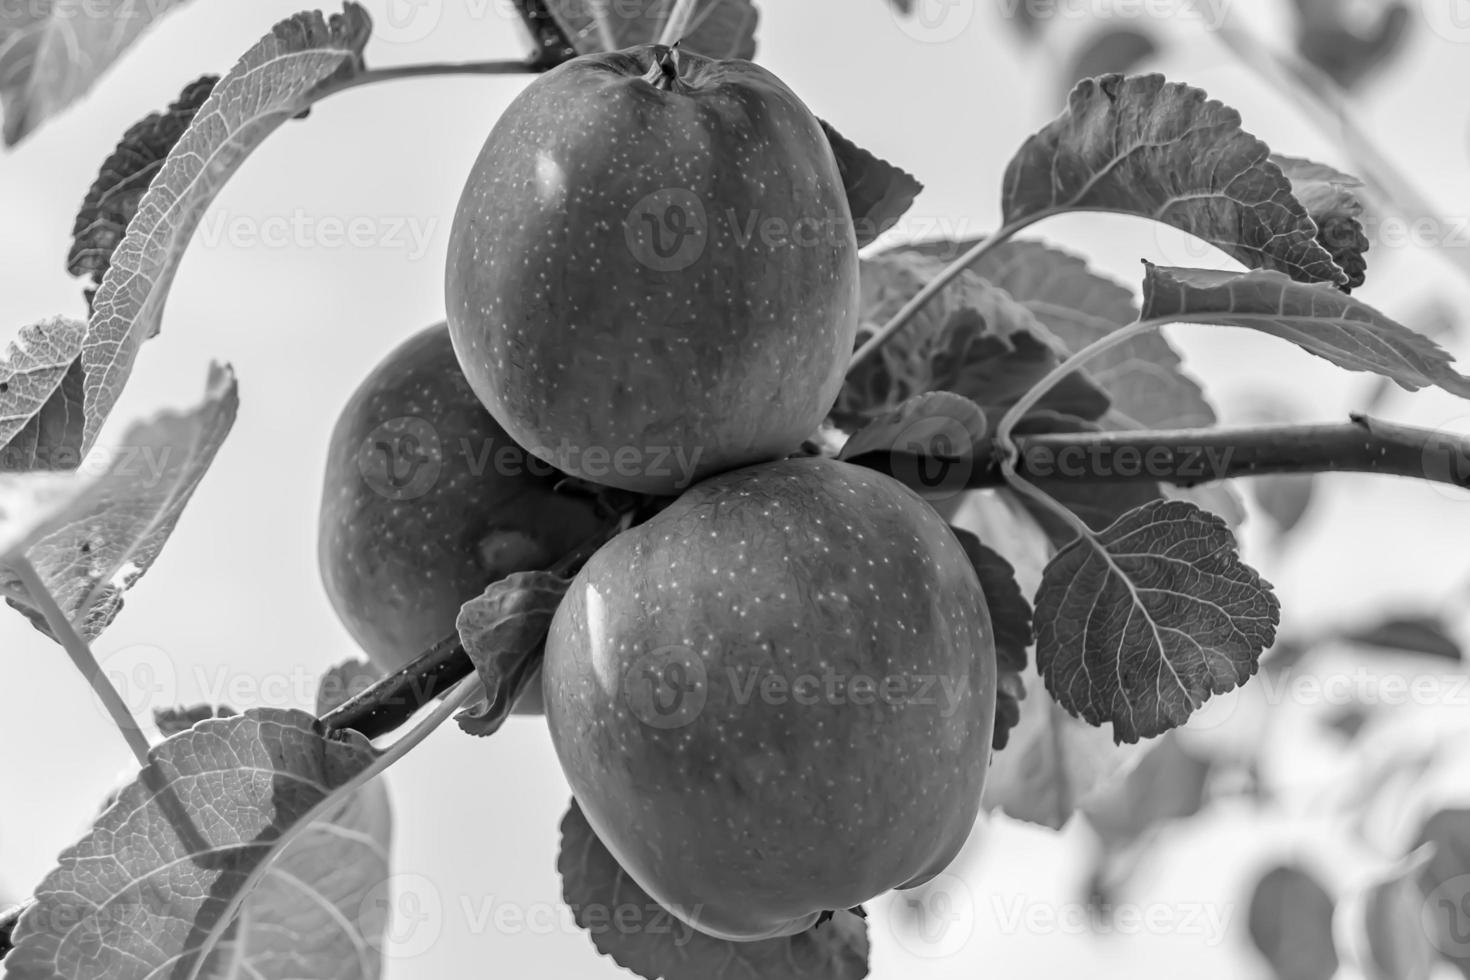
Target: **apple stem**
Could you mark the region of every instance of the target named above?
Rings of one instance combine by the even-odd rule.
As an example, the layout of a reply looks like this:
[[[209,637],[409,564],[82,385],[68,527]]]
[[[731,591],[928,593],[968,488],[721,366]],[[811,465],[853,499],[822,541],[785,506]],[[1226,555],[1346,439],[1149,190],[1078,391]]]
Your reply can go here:
[[[682,89],[679,71],[677,46],[654,45],[654,64],[644,76],[645,80],[662,91],[677,91]]]

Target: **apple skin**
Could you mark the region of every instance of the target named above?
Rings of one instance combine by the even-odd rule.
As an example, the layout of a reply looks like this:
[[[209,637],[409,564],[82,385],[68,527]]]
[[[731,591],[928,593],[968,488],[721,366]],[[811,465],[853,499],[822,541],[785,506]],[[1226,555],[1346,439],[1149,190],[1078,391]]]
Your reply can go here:
[[[327,594],[340,619],[374,665],[387,673],[398,669],[453,632],[460,605],[511,572],[544,568],[603,526],[589,499],[553,491],[562,475],[524,453],[485,410],[459,370],[445,323],[418,333],[391,352],[360,385],[344,407],[330,439],[318,529],[318,563]],[[540,713],[539,685],[531,686],[516,707],[520,713]]]
[[[675,915],[707,934],[740,942],[794,934],[814,925],[822,911],[851,908],[891,888],[918,886],[942,870],[960,850],[977,817],[990,752],[996,691],[994,636],[979,581],[959,542],[920,497],[887,476],[834,460],[807,457],[724,473],[697,485],[656,516],[610,541],[580,571],[553,619],[542,673],[547,719],[561,764],[589,823],[635,881]],[[857,685],[862,677],[893,685],[885,697],[869,698]],[[800,677],[821,679],[820,696]]]
[[[859,305],[857,242],[843,185],[829,142],[816,118],[778,78],[748,61],[721,61],[649,45],[573,59],[531,82],[497,121],[468,178],[451,230],[446,277],[447,314],[464,373],[494,416],[518,442],[570,474],[639,493],[673,494],[708,474],[789,455],[821,423],[837,397],[855,338]]]

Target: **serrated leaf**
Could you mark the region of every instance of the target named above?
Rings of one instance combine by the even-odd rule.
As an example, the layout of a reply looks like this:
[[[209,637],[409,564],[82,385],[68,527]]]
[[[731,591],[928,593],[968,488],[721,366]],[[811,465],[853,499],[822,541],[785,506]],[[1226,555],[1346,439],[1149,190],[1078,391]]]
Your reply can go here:
[[[1290,182],[1269,159],[1269,147],[1242,129],[1239,114],[1196,89],[1155,75],[1131,76],[1108,75],[1082,81],[1071,93],[1068,110],[1029,140],[1010,162],[1004,181],[1003,210],[1006,225],[1027,223],[1052,215],[1075,211],[1105,211],[1142,216],[1175,227],[1218,247],[1248,267],[1278,270],[1304,282],[1345,283],[1348,278],[1316,240],[1317,228],[1301,203],[1293,197]]]
[[[211,368],[204,401],[190,412],[166,412],[127,430],[117,451],[90,457],[80,472],[64,474],[24,474],[0,477],[0,592],[45,632],[50,633],[25,588],[6,563],[23,555],[84,638],[93,639],[110,623],[122,605],[123,594],[147,571],[164,546],[183,510],[232,425],[239,403],[233,372],[217,365]]]
[[[334,665],[326,671],[318,684],[315,712],[319,718],[326,715],[374,684],[383,677],[383,671],[367,660],[355,658]]]
[[[488,737],[500,728],[527,682],[537,677],[551,621],[571,581],[548,571],[516,572],[490,585],[483,594],[463,604],[456,623],[463,647],[474,665],[485,692],[484,699],[455,715],[460,727],[469,734]]]
[[[1449,633],[1447,625],[1440,617],[1432,615],[1400,615],[1387,617],[1378,623],[1345,632],[1341,638],[1349,642],[1391,650],[1433,657],[1458,662],[1464,659],[1460,644]]]
[[[654,0],[632,4],[603,0],[547,0],[547,7],[580,54],[615,50],[659,40],[676,0]],[[755,33],[760,16],[752,0],[698,0],[688,22],[688,28],[679,43],[681,47],[709,57],[753,59],[756,48]]]
[[[10,4],[0,9],[0,105],[4,112],[4,140],[12,147],[44,122],[87,92],[96,81],[153,22],[180,4],[182,0],[32,0],[23,4]]]
[[[869,944],[865,919],[849,911],[836,911],[830,919],[796,936],[750,942],[730,942],[702,934],[662,909],[626,873],[597,837],[574,800],[561,823],[561,845],[557,866],[563,882],[563,897],[581,928],[587,930],[596,948],[623,968],[649,980],[857,980],[868,974]]]
[[[822,120],[821,125],[827,136],[837,163],[856,230],[859,248],[870,244],[895,224],[911,207],[916,197],[923,189],[923,185],[909,173],[863,149],[844,137],[829,124]]]
[[[1028,650],[1033,640],[1032,610],[1016,578],[1015,568],[999,553],[983,544],[974,533],[963,528],[951,527],[979,576],[995,638],[998,675],[996,716],[992,748],[998,751],[1008,746],[1011,730],[1020,722],[1021,701],[1026,697],[1023,676],[1029,661]]]
[[[1181,725],[1211,695],[1230,691],[1255,673],[1261,652],[1273,643],[1280,608],[1269,584],[1237,557],[1234,536],[1222,520],[1182,501],[1159,501],[1131,512],[1094,537],[1080,538],[1059,553],[1047,567],[1036,601],[1037,664],[1048,690],[1061,706],[1096,726],[1111,722],[1115,741],[1132,743]]]
[[[1280,866],[1269,871],[1259,880],[1252,894],[1248,915],[1248,932],[1253,943],[1270,965],[1277,980],[1329,980],[1338,970],[1339,962],[1332,931],[1335,900],[1315,876],[1298,867]]]
[[[1250,328],[1284,339],[1345,369],[1370,372],[1388,377],[1410,392],[1433,384],[1462,397],[1470,397],[1470,379],[1451,368],[1452,356],[1437,344],[1388,318],[1377,310],[1331,287],[1296,282],[1279,273],[1264,271],[1240,273],[1161,267],[1146,263],[1143,316],[1148,319],[1176,322],[1192,322]]]
[[[255,148],[275,129],[308,107],[318,89],[330,80],[340,80],[362,69],[362,50],[371,31],[371,21],[362,6],[349,2],[342,13],[328,18],[318,12],[298,14],[277,24],[270,33],[252,47],[215,87],[173,149],[144,196],[96,294],[82,361],[85,374],[85,447],[90,448],[127,379],[141,344],[158,332],[167,296],[181,258],[209,203]]]
[[[1432,856],[1432,847],[1421,847],[1398,864],[1388,876],[1369,887],[1363,898],[1361,929],[1366,953],[1362,963],[1368,980],[1429,980],[1437,955],[1423,929],[1424,895],[1419,886],[1419,879]]]
[[[8,347],[0,363],[0,448],[0,472],[73,469],[81,462],[82,414],[79,355],[86,337],[86,324],[69,318],[59,317],[24,327]]]
[[[1270,157],[1291,183],[1293,194],[1306,209],[1318,228],[1317,239],[1347,276],[1345,291],[1362,285],[1365,281],[1367,264],[1365,255],[1371,244],[1362,222],[1364,207],[1361,199],[1365,186],[1361,180],[1314,161],[1277,154]]]
[[[216,718],[228,718],[239,714],[234,709],[220,705],[198,704],[196,705],[157,709],[153,712],[155,725],[161,735],[166,739],[188,730],[203,721]]]
[[[247,975],[376,978],[382,917],[357,912],[364,896],[386,876],[387,808],[380,787],[344,799],[339,792],[378,756],[367,740],[352,732],[324,735],[311,716],[299,711],[254,709],[237,716],[204,721],[154,748],[139,778],[124,789],[80,842],[64,851],[15,930],[15,947],[3,962],[6,980],[142,980],[167,975],[223,976],[226,965]],[[291,958],[295,972],[283,975],[271,962]],[[283,836],[313,822],[283,846]],[[231,913],[246,902],[238,920]]]
[[[75,276],[89,275],[95,284],[100,284],[110,264],[113,252],[121,241],[148,187],[218,81],[218,76],[206,75],[185,87],[180,96],[163,111],[151,113],[126,131],[112,154],[104,161],[79,210],[73,226],[73,242],[67,260],[68,271]]]

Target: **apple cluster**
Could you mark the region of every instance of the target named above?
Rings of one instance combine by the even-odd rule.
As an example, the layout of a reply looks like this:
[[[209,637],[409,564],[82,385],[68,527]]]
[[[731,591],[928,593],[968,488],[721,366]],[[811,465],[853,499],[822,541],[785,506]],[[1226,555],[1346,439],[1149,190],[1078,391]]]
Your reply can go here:
[[[859,321],[858,246],[841,174],[821,124],[789,88],[762,67],[648,45],[572,60],[533,81],[495,124],[469,176],[452,228],[446,283],[448,320],[397,349],[351,399],[333,436],[321,526],[321,561],[328,592],[349,629],[379,666],[396,669],[452,630],[459,605],[511,572],[545,567],[601,526],[594,495],[567,493],[563,477],[665,499],[653,517],[613,537],[581,568],[552,619],[539,687],[557,754],[580,807],[601,840],[648,895],[708,935],[740,942],[794,934],[892,888],[918,885],[941,871],[958,853],[977,815],[992,737],[996,690],[994,635],[976,570],[943,519],[907,487],[876,471],[797,450],[826,419],[840,390]],[[836,214],[842,234],[778,236],[741,233],[755,224],[830,227]]]

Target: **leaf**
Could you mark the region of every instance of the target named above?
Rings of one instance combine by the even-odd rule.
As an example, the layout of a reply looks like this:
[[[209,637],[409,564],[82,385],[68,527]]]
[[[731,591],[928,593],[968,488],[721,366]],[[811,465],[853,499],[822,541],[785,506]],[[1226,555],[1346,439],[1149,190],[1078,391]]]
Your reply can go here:
[[[874,418],[847,441],[839,454],[840,459],[853,462],[871,453],[905,452],[917,456],[927,456],[942,460],[963,460],[971,456],[987,435],[988,425],[985,414],[973,401],[951,392],[941,391],[918,395],[903,402],[884,415]]]
[[[180,4],[182,0],[33,0],[0,8],[0,106],[4,112],[4,138],[7,146],[13,146],[45,121],[84,95],[117,58],[157,19]]]
[[[1362,961],[1367,980],[1429,980],[1437,955],[1423,929],[1424,896],[1419,887],[1419,879],[1432,856],[1432,847],[1422,847],[1402,860],[1388,877],[1373,884],[1364,895],[1362,930],[1367,955]]]
[[[869,944],[865,919],[849,911],[836,911],[830,919],[796,936],[748,942],[731,942],[704,935],[662,909],[624,871],[593,831],[574,800],[561,823],[561,846],[557,865],[563,881],[563,897],[579,926],[588,931],[595,947],[622,967],[649,980],[709,980],[745,978],[764,980],[858,980],[868,974]]]
[[[1284,339],[1345,369],[1371,372],[1388,377],[1410,392],[1433,384],[1462,397],[1470,397],[1470,380],[1452,369],[1452,356],[1436,343],[1407,329],[1373,308],[1330,287],[1298,283],[1279,273],[1263,271],[1240,273],[1161,267],[1146,263],[1143,316],[1148,319],[1201,323],[1250,328]]]
[[[382,918],[357,912],[368,889],[386,876],[387,812],[378,787],[344,800],[336,795],[378,756],[363,736],[349,732],[324,735],[309,714],[279,709],[253,709],[241,715],[204,721],[155,747],[138,779],[124,789],[80,842],[64,851],[16,928],[14,949],[4,961],[6,979],[135,980],[160,976],[221,975],[226,964],[235,964],[235,975],[376,978]],[[289,974],[267,964],[288,957],[295,966]],[[307,821],[317,821],[283,846],[283,838]],[[232,923],[228,916],[249,893],[241,918]]]
[[[1082,81],[1071,94],[1067,111],[1025,143],[1007,168],[1003,198],[1004,221],[1008,227],[1071,211],[1104,211],[1143,216],[1177,228],[1216,246],[1248,267],[1278,270],[1305,282],[1345,283],[1348,278],[1316,240],[1317,228],[1278,167],[1269,160],[1269,147],[1240,128],[1240,115],[1196,89],[1153,75],[1126,77],[1111,75]]]
[[[1407,4],[1398,0],[1373,6],[1376,16],[1371,24],[1363,24],[1360,30],[1352,14],[1363,9],[1337,0],[1296,0],[1299,16],[1297,49],[1304,58],[1327,74],[1337,85],[1351,89],[1400,51],[1409,34],[1411,11]]]
[[[1415,845],[1416,850],[1426,844],[1432,845],[1431,856],[1419,875],[1419,889],[1424,896],[1420,923],[1442,958],[1453,965],[1465,976],[1470,977],[1470,810],[1450,808],[1433,813],[1420,829]]]
[[[361,5],[348,2],[342,14],[327,18],[318,12],[298,14],[283,21],[253,47],[215,87],[165,161],[142,200],[94,298],[90,334],[83,351],[85,378],[85,446],[90,448],[127,379],[141,344],[157,333],[172,280],[189,241],[210,202],[248,156],[275,129],[308,107],[319,88],[330,80],[340,80],[362,69],[361,51],[371,31],[371,22]]]
[[[868,245],[894,226],[911,207],[916,197],[923,189],[923,185],[910,174],[861,148],[844,137],[823,120],[821,124],[827,136],[837,162],[856,230],[859,248]]]
[[[1151,35],[1132,28],[1111,26],[1104,26],[1085,41],[1063,74],[1062,82],[1069,90],[1080,80],[1110,73],[1126,74],[1159,52],[1159,47]]]
[[[1191,817],[1199,812],[1205,800],[1205,791],[1213,766],[1210,758],[1191,752],[1179,739],[1164,735],[1154,742],[1127,776],[1090,800],[1083,809],[1088,821],[1110,850],[1118,850],[1139,840],[1162,824]]]
[[[1271,521],[1278,537],[1285,537],[1295,530],[1310,509],[1315,494],[1316,484],[1315,474],[1285,474],[1262,477],[1251,480],[1248,485],[1257,504]]]
[[[1049,563],[1036,601],[1037,664],[1048,690],[1063,708],[1097,726],[1111,721],[1116,742],[1135,742],[1179,726],[1211,695],[1230,691],[1255,673],[1261,652],[1273,643],[1280,607],[1269,585],[1239,559],[1232,534],[1222,520],[1182,501],[1156,501],[1129,513],[1094,538],[1075,540]]]
[[[1034,240],[1011,240],[996,247],[971,268],[972,272],[1003,291],[1032,314],[1069,355],[1139,319],[1133,290],[1092,271],[1083,258]],[[1086,374],[1108,394],[1112,404],[1107,426],[1133,428],[1178,428],[1213,426],[1217,417],[1196,382],[1183,372],[1179,356],[1161,333],[1147,331],[1089,360]],[[928,243],[910,248],[948,263],[970,249],[975,241]]]
[[[1450,634],[1444,621],[1438,615],[1409,615],[1389,616],[1373,625],[1349,631],[1341,637],[1348,642],[1390,650],[1423,655],[1458,662],[1464,659],[1460,645]]]
[[[229,718],[239,714],[230,707],[205,704],[198,704],[193,706],[158,709],[154,711],[155,725],[162,736],[166,739],[190,729],[200,722],[216,718]]]
[[[165,412],[128,430],[116,452],[94,452],[81,472],[61,475],[23,474],[0,478],[0,591],[44,632],[50,633],[26,590],[7,563],[23,554],[83,637],[92,640],[112,621],[122,605],[123,594],[151,567],[233,423],[238,405],[237,387],[231,370],[213,365],[202,404],[187,413]]]
[[[632,4],[606,0],[547,0],[548,8],[580,54],[616,50],[658,40],[677,0],[652,0]],[[756,51],[755,32],[759,17],[753,0],[698,0],[679,46],[708,57],[752,59]]]
[[[69,318],[60,317],[23,327],[0,361],[0,462],[0,472],[75,469],[81,461],[82,423],[80,365],[77,361],[86,336],[86,324]]]
[[[336,664],[325,673],[319,683],[316,698],[315,712],[318,717],[324,716],[359,694],[382,678],[383,672],[367,660],[355,658]]]
[[[528,59],[528,65],[532,71],[546,71],[577,56],[577,51],[549,8],[549,0],[513,0],[515,8],[532,39],[536,49]]]
[[[1248,914],[1248,931],[1253,943],[1270,964],[1277,980],[1329,980],[1338,970],[1339,962],[1332,931],[1332,921],[1335,905],[1333,898],[1312,874],[1298,867],[1280,866],[1268,871],[1258,882],[1253,892]]]
[[[1365,254],[1371,245],[1362,221],[1364,207],[1361,197],[1365,187],[1361,180],[1314,161],[1274,153],[1272,159],[1291,183],[1294,195],[1306,209],[1318,228],[1317,239],[1348,277],[1345,291],[1361,286],[1365,281],[1367,265]]]
[[[1032,610],[1017,581],[1014,567],[999,553],[983,545],[974,533],[963,528],[951,527],[952,531],[963,547],[979,577],[995,638],[998,681],[996,718],[992,747],[996,752],[1007,747],[1011,730],[1020,722],[1021,703],[1025,696],[1023,675],[1029,662],[1027,651],[1033,640]]]
[[[206,75],[185,87],[179,98],[164,111],[151,113],[127,130],[114,151],[103,164],[88,192],[74,222],[73,241],[67,260],[68,271],[75,276],[90,275],[94,283],[100,285],[116,248],[121,241],[148,187],[218,81],[218,76]]]
[[[516,572],[490,585],[482,595],[463,604],[456,623],[463,647],[474,664],[485,691],[485,698],[455,716],[462,729],[471,735],[488,736],[499,730],[526,684],[537,676],[550,623],[571,581],[546,571]]]

